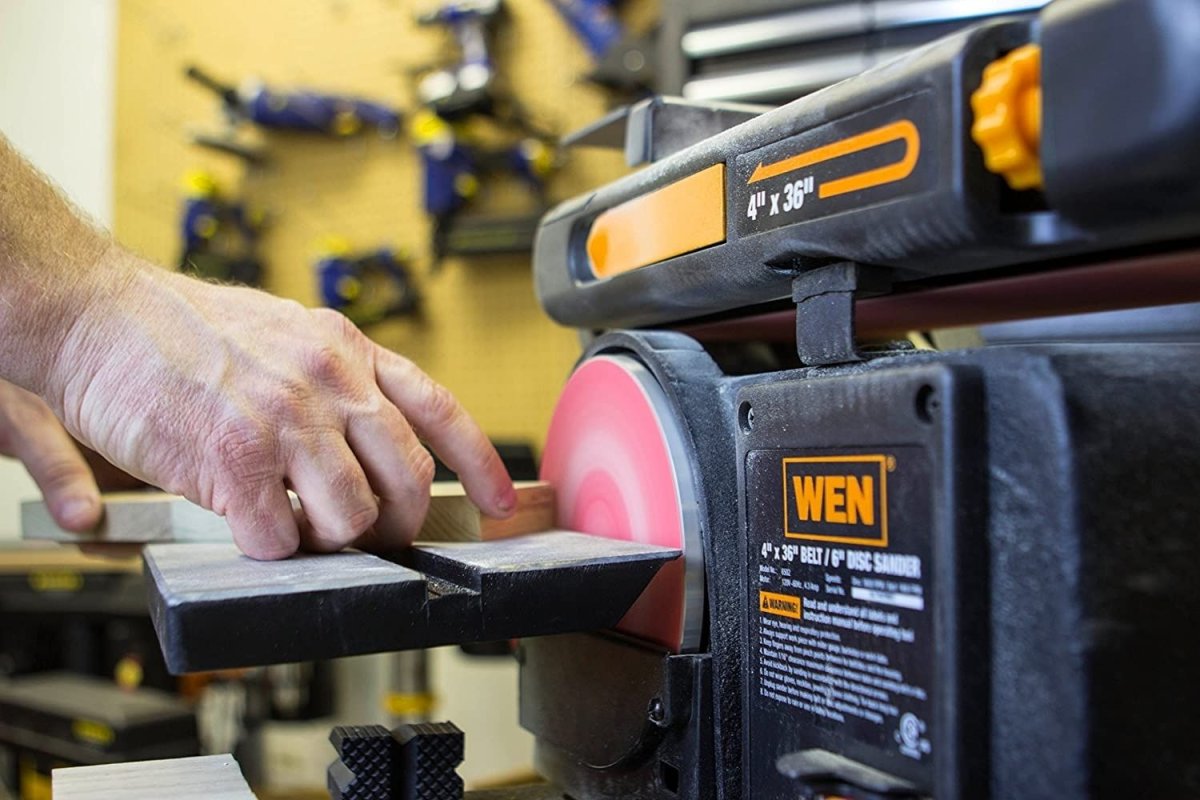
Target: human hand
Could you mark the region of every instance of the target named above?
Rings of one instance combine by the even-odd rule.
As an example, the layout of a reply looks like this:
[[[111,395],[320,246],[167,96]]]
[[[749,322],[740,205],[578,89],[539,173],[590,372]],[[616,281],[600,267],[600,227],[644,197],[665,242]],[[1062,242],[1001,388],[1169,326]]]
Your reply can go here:
[[[47,506],[56,523],[64,529],[77,532],[86,531],[99,523],[102,511],[99,488],[92,471],[81,452],[46,403],[36,395],[5,381],[0,381],[0,454],[20,459],[42,493]]]
[[[285,558],[299,549],[330,552],[351,545],[381,551],[411,543],[427,510],[434,465],[418,434],[458,473],[471,498],[487,514],[504,517],[513,511],[517,496],[495,449],[451,394],[407,360],[374,344],[340,314],[325,309],[313,310],[251,289],[216,286],[160,270],[114,248],[100,267],[107,280],[65,336],[40,390],[74,436],[132,475],[225,515],[241,550],[258,559]],[[299,495],[305,519],[296,521],[286,490]]]

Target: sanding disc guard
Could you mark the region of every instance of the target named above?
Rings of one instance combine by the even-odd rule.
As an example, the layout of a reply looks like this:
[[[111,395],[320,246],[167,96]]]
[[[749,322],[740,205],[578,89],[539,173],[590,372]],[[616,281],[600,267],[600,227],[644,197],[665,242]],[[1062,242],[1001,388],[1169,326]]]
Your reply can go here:
[[[704,600],[703,558],[693,471],[683,435],[663,389],[643,363],[626,355],[600,355],[583,362],[568,380],[553,415],[542,460],[541,478],[556,487],[559,527],[585,533],[682,549],[683,557],[666,565],[619,624],[618,630],[682,653],[699,648],[703,624]]]

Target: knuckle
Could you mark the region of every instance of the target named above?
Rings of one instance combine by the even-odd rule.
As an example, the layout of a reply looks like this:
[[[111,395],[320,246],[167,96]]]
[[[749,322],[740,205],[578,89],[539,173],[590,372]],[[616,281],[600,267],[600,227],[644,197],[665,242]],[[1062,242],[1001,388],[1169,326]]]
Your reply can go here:
[[[275,560],[287,558],[295,553],[299,545],[299,538],[290,513],[284,516],[276,506],[270,502],[268,494],[244,484],[236,484],[231,496],[216,504],[213,508],[229,520],[235,542],[245,554],[258,560]]]
[[[501,462],[493,443],[480,431],[478,434],[472,437],[472,441],[468,453],[469,463],[480,468],[489,467]]]
[[[345,533],[348,542],[358,537],[374,525],[379,515],[379,510],[377,504],[373,503],[348,514],[346,518]]]
[[[275,420],[291,426],[301,424],[310,405],[309,400],[311,393],[308,388],[299,382],[291,381],[285,381],[278,390],[267,396],[262,404],[263,410],[268,419]]]
[[[376,419],[382,417],[389,417],[398,413],[379,391],[368,391],[354,401],[352,407],[353,414],[364,419]]]
[[[348,510],[334,518],[320,523],[312,523],[313,542],[321,549],[339,549],[352,543],[371,528],[377,520],[379,513],[378,508],[374,503],[351,510]]]
[[[348,456],[332,455],[321,451],[320,456],[324,463],[323,469],[327,476],[327,481],[331,491],[335,496],[348,497],[362,499],[366,494],[366,488],[361,470]]]
[[[422,420],[425,426],[440,427],[450,424],[457,418],[459,406],[456,398],[447,388],[429,379],[427,390],[423,397],[420,411]]]
[[[89,473],[87,468],[82,462],[65,457],[50,460],[40,465],[38,471],[43,487],[52,491],[64,489],[78,482],[87,480]]]
[[[340,546],[347,544],[360,535],[374,524],[378,516],[378,505],[361,469],[355,463],[345,463],[331,467],[328,478],[331,497],[339,498],[335,506],[319,514],[320,522],[313,525],[321,539],[332,542]]]
[[[418,442],[414,446],[408,457],[409,467],[414,481],[423,492],[427,492],[432,483],[436,470],[435,460],[428,450]]]
[[[311,309],[311,313],[322,322],[331,326],[339,326],[350,320],[341,312],[327,307]]]
[[[212,452],[220,469],[229,474],[235,483],[256,485],[266,479],[275,477],[278,472],[278,451],[276,435],[269,427],[251,419],[239,418],[227,422],[218,428],[214,436]]]
[[[323,384],[339,384],[344,380],[346,372],[346,365],[345,360],[337,348],[328,344],[321,344],[308,351],[304,357],[304,371],[316,381]]]
[[[352,341],[357,341],[364,337],[361,331],[344,313],[328,308],[320,308],[313,311],[324,326],[331,332],[341,338]]]

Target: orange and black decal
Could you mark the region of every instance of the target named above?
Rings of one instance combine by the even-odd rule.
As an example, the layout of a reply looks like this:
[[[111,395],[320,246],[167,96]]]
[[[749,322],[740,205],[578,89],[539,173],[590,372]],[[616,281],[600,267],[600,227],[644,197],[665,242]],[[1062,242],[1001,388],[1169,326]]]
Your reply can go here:
[[[887,478],[889,467],[894,468],[895,459],[883,454],[838,456],[794,457],[781,459],[784,505],[782,512],[784,537],[791,539],[829,542],[863,546],[884,547],[888,545],[887,498]]]
[[[923,95],[916,95],[827,124],[738,157],[733,203],[739,234],[752,234],[876,204],[901,196],[925,191],[932,183],[931,134],[923,129],[930,100]]]
[[[726,234],[725,199],[725,164],[716,164],[607,210],[594,220],[588,233],[586,247],[590,271],[595,278],[604,279],[723,242]]]
[[[802,605],[801,598],[797,596],[759,590],[759,610],[763,613],[795,619],[802,619]]]
[[[839,178],[831,178],[815,185],[818,198],[826,198],[902,180],[911,174],[917,162],[920,149],[920,134],[912,120],[902,119],[769,164],[758,164],[747,183],[752,184],[895,142],[902,142],[905,146],[896,160],[883,166],[860,170]]]

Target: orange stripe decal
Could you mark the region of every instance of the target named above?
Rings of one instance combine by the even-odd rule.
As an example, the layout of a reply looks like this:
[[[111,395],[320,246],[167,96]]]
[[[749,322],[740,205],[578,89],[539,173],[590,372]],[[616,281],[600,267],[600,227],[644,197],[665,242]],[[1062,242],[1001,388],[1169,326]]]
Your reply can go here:
[[[823,182],[818,186],[818,197],[826,198],[902,180],[912,173],[917,163],[920,150],[920,137],[918,129],[911,121],[904,119],[768,164],[759,163],[747,183],[751,184],[845,156],[897,141],[905,142],[905,152],[900,160],[882,167],[859,172],[840,178]]]
[[[588,233],[586,247],[592,273],[598,278],[606,278],[653,264],[725,241],[725,164],[717,164],[602,212],[594,221]]]

